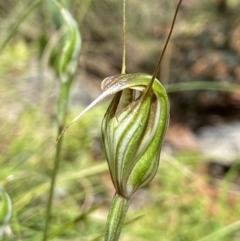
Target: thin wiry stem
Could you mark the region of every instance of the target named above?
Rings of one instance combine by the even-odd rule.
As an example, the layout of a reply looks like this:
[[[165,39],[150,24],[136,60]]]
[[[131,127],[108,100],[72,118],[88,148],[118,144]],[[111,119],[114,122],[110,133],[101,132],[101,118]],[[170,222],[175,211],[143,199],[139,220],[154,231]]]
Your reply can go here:
[[[48,236],[49,225],[50,223],[52,211],[52,203],[54,194],[54,190],[56,185],[56,180],[59,168],[61,157],[63,138],[62,138],[57,142],[56,147],[56,151],[55,155],[53,171],[51,177],[51,181],[49,195],[47,204],[45,221],[45,225],[43,233],[43,237],[42,241],[46,241]],[[60,94],[58,102],[58,137],[62,132],[65,125],[68,107],[70,88],[71,84],[69,83],[62,83],[60,89]]]
[[[41,240],[46,241],[47,239],[48,233],[50,221],[51,220],[52,208],[52,203],[54,192],[56,182],[56,178],[58,173],[60,161],[60,156],[62,148],[62,144],[63,138],[62,138],[57,142],[56,151],[54,162],[54,166],[53,171],[51,177],[51,181],[49,195],[47,204],[45,221],[45,225],[43,233],[43,239]],[[62,129],[59,128],[58,134],[62,132]]]
[[[164,47],[157,64],[153,73],[153,74],[150,84],[149,83],[147,91],[150,91],[148,90],[152,88],[151,87],[160,69],[161,63],[167,47],[172,34],[176,19],[178,11],[179,11],[180,6],[182,2],[182,0],[179,0],[177,7],[175,11],[175,12],[172,23],[169,34],[168,35],[167,39],[164,45]]]
[[[123,34],[123,51],[122,66],[121,74],[125,74],[126,72],[126,0],[123,0],[123,30],[122,28]]]

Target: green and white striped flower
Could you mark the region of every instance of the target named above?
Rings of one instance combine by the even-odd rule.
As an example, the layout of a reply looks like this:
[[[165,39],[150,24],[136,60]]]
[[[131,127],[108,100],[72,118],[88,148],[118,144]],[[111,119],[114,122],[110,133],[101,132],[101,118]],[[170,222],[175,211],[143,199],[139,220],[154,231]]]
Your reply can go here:
[[[72,124],[80,118],[95,105],[105,98],[113,95],[113,98],[105,114],[102,124],[102,133],[103,145],[105,152],[113,183],[117,193],[123,197],[129,199],[136,190],[150,182],[156,174],[159,163],[161,147],[168,123],[169,119],[169,112],[170,108],[167,94],[164,88],[156,78],[151,85],[152,76],[140,73],[124,74],[108,77],[102,81],[102,94],[96,99],[69,124],[64,131]]]
[[[102,84],[102,89],[114,93],[114,97],[109,106],[102,123],[102,135],[103,143],[113,183],[116,190],[117,194],[127,199],[129,199],[136,190],[151,181],[155,175],[157,171],[159,163],[161,147],[169,119],[169,104],[167,95],[165,90],[158,80],[154,81],[152,87],[147,88],[151,81],[152,76],[144,74],[125,74],[106,78]]]

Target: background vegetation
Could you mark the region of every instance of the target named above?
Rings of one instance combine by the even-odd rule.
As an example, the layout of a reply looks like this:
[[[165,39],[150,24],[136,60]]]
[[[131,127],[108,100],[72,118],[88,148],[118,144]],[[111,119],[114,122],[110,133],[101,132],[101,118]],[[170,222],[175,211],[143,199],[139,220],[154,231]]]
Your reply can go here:
[[[0,54],[0,104],[0,182],[11,195],[14,205],[14,213],[10,226],[12,232],[5,236],[4,240],[40,240],[44,223],[44,215],[55,149],[56,129],[56,102],[60,83],[51,67],[56,64],[56,54],[59,50],[59,41],[62,35],[62,20],[57,8],[51,1],[42,1],[20,26],[15,34]],[[177,91],[170,94],[172,109],[172,119],[171,124],[184,123],[193,131],[207,124],[213,124],[218,121],[239,120],[240,46],[239,39],[240,33],[239,4],[237,0],[221,1],[189,1],[184,2],[178,18],[172,43],[168,49],[159,79],[170,88],[175,86]],[[165,150],[163,154],[158,174],[150,185],[136,193],[128,215],[128,220],[144,215],[124,228],[121,240],[158,241],[218,240],[231,241],[238,240],[240,236],[239,229],[240,223],[239,192],[232,188],[232,181],[238,174],[234,166],[218,186],[211,185],[212,179],[206,170],[203,157],[199,151],[180,150],[170,154]],[[77,123],[73,125],[65,135],[62,158],[54,199],[53,213],[50,237],[54,240],[95,240],[103,232],[108,208],[114,191],[110,179],[101,146],[100,125],[106,104],[102,104],[95,108]],[[73,85],[69,116],[69,121],[87,104],[100,93],[100,83],[105,77],[119,73],[121,68],[122,40],[121,24],[122,14],[121,1],[107,0],[103,1],[89,0],[83,1],[65,0],[64,3],[79,24],[83,40],[82,54],[79,63],[79,70]],[[130,0],[127,3],[127,71],[152,73],[169,29],[176,2],[161,0],[144,1]],[[1,42],[7,37],[23,12],[33,1],[6,0],[0,2]],[[208,81],[207,90],[216,83],[228,90],[234,85],[235,92],[212,92],[208,90],[191,92],[180,92],[179,82]]]

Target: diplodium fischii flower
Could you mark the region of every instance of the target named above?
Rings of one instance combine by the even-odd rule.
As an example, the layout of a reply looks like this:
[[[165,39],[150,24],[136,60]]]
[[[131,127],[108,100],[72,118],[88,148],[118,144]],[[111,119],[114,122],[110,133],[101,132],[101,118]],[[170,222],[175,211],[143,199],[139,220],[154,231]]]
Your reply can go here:
[[[169,119],[169,104],[167,95],[165,90],[158,80],[155,79],[152,86],[148,90],[148,84],[150,83],[152,76],[144,74],[125,74],[106,78],[102,83],[103,90],[118,90],[111,102],[103,119],[102,126],[102,139],[111,176],[117,194],[127,199],[139,188],[152,180],[158,169],[161,147]]]

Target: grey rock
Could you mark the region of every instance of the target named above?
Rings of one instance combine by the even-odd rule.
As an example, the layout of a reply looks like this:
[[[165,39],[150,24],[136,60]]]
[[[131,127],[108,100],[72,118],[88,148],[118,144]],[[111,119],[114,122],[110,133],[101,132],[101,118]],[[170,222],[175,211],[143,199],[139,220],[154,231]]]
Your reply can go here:
[[[235,121],[235,122],[219,124],[215,126],[207,126],[200,129],[197,134],[200,149],[205,156],[206,154],[207,160],[219,162],[226,165],[230,165],[239,160],[240,158],[240,122]]]

